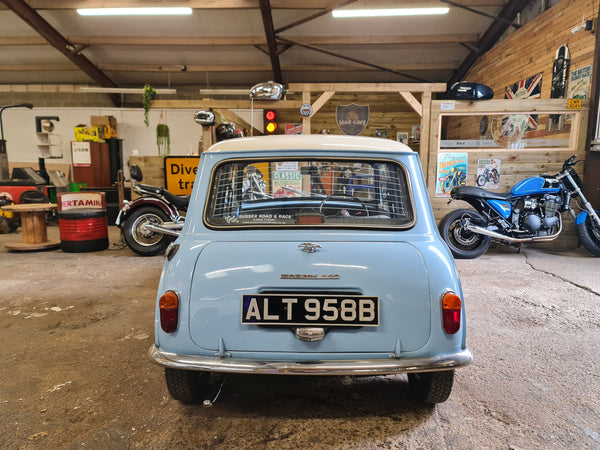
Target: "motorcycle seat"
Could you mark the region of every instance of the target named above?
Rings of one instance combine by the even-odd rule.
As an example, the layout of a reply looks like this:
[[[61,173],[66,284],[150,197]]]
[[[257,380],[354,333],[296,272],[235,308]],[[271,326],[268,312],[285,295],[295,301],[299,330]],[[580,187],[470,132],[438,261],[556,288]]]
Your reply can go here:
[[[178,208],[187,208],[188,205],[190,200],[190,195],[175,195],[165,189],[163,189],[162,195],[169,201]]]
[[[190,199],[190,195],[177,196],[173,194],[165,188],[155,186],[139,184],[138,185],[141,189],[145,191],[154,193],[156,195],[162,196],[170,202],[177,208],[187,208]]]
[[[451,197],[458,199],[469,197],[474,197],[481,198],[487,200],[502,200],[506,201],[511,199],[513,195],[509,192],[505,193],[498,193],[489,191],[482,188],[471,186],[459,186],[453,188],[451,192]]]

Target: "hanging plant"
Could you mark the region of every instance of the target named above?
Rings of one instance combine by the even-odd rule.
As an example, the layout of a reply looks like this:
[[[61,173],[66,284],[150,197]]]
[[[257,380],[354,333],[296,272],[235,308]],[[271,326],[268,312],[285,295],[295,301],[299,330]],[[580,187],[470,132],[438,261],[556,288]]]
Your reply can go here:
[[[143,97],[144,119],[145,126],[148,127],[149,125],[149,117],[148,115],[151,107],[151,103],[156,97],[156,90],[149,85],[147,83],[144,87]]]
[[[156,130],[158,151],[159,156],[170,156],[170,134],[168,125],[162,123],[158,123]]]

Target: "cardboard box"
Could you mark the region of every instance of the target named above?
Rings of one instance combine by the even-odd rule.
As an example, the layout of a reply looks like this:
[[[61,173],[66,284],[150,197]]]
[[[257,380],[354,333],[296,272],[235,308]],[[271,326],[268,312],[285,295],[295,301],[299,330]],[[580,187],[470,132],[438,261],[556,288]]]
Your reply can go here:
[[[90,116],[90,122],[93,127],[97,127],[100,131],[101,135],[99,136],[104,139],[117,138],[117,122],[115,116]]]
[[[92,126],[100,127],[109,126],[113,128],[117,128],[117,121],[115,117],[113,116],[90,116],[90,122]]]

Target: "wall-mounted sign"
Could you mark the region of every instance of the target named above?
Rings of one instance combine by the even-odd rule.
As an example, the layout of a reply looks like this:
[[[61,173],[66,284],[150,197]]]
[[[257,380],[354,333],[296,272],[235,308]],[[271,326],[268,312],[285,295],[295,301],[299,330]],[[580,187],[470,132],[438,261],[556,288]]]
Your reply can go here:
[[[438,153],[436,185],[435,197],[449,197],[453,187],[465,185],[467,177],[468,157],[468,153]]]
[[[303,130],[303,128],[302,124],[298,123],[286,123],[285,126],[285,134],[288,135],[302,134]]]
[[[351,104],[347,105],[338,105],[336,109],[336,121],[339,129],[346,135],[360,135],[366,127],[369,121],[370,111],[369,105],[364,105]]]
[[[311,105],[309,104],[303,104],[300,109],[300,114],[304,117],[309,117],[312,113],[313,110]]]
[[[170,157],[165,157],[164,163],[165,175],[165,186],[167,190],[176,195],[190,195],[195,181],[200,157],[199,156],[179,157]]]
[[[91,161],[90,142],[83,142],[71,141],[72,157],[72,162],[73,166],[78,167],[82,167],[91,166]]]

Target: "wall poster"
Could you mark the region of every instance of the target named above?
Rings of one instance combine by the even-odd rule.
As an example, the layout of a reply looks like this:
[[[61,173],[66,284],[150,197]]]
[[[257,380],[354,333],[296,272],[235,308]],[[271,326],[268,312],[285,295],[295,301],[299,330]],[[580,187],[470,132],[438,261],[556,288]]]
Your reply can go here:
[[[466,185],[467,170],[468,164],[468,153],[459,153],[438,153],[435,197],[449,197],[452,187]]]
[[[476,186],[488,189],[494,189],[498,188],[500,175],[500,171],[501,159],[479,159],[477,163]]]

